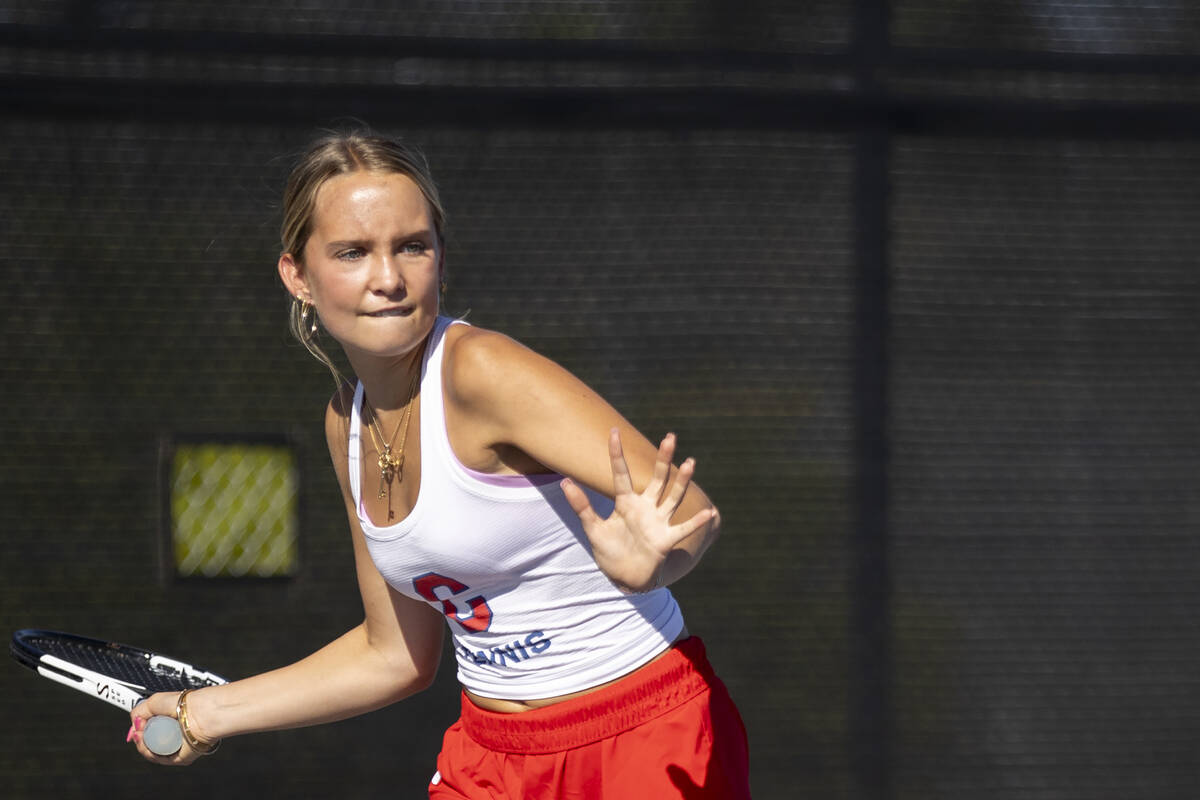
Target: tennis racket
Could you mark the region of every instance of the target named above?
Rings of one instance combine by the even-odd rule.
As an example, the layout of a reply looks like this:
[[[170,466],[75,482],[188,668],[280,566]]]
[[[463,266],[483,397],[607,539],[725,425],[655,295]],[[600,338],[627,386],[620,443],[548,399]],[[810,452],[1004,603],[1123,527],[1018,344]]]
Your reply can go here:
[[[180,691],[227,683],[224,678],[180,661],[139,648],[60,632],[24,628],[13,633],[9,652],[18,662],[46,678],[77,690],[128,711],[146,697],[157,692]],[[182,747],[182,731],[173,717],[157,716],[151,718],[143,732],[143,740],[151,751],[159,755],[172,755]]]

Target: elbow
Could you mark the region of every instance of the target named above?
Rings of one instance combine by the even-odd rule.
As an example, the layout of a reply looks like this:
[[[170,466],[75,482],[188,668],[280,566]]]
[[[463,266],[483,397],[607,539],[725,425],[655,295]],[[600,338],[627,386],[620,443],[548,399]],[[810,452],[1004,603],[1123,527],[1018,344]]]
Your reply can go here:
[[[428,637],[401,637],[387,646],[377,642],[372,645],[374,653],[374,673],[382,683],[387,696],[386,703],[392,703],[427,689],[435,682],[439,667],[442,641],[439,629],[435,629],[436,635]]]
[[[426,664],[418,666],[408,683],[409,693],[414,694],[424,691],[432,686],[436,678],[438,671],[438,662],[435,661],[431,664]]]
[[[437,665],[427,666],[413,664],[401,669],[393,670],[382,705],[390,705],[424,691],[432,686],[437,674]]]
[[[399,671],[402,676],[397,683],[397,690],[403,696],[409,696],[423,691],[431,687],[437,677],[440,661],[440,647],[439,649],[415,653],[411,651],[407,653],[403,666]],[[440,646],[440,636],[438,642]]]

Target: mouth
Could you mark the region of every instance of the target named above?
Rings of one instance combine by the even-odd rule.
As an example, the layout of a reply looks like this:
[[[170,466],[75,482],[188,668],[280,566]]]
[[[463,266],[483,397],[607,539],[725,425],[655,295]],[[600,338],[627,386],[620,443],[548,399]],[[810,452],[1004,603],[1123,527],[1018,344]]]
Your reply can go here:
[[[414,309],[407,307],[395,307],[366,313],[365,316],[380,318],[409,316]]]

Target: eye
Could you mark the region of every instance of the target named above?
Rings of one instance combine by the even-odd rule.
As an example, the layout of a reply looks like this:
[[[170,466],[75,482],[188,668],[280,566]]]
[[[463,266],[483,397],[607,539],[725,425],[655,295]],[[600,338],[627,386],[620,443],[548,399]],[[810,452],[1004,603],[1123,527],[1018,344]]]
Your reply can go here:
[[[428,246],[424,242],[415,240],[403,244],[400,249],[403,254],[415,256],[423,255],[428,250]]]
[[[335,254],[335,258],[346,261],[350,261],[359,259],[365,254],[362,248],[355,247],[339,251]]]

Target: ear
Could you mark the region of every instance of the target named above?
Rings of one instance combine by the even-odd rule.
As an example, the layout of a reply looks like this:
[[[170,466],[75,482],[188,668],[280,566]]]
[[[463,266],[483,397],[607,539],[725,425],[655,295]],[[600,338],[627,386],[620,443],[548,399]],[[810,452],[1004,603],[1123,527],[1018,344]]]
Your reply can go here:
[[[283,253],[280,257],[278,263],[278,271],[281,279],[288,292],[294,297],[311,301],[311,295],[304,272],[301,266],[290,253]]]

